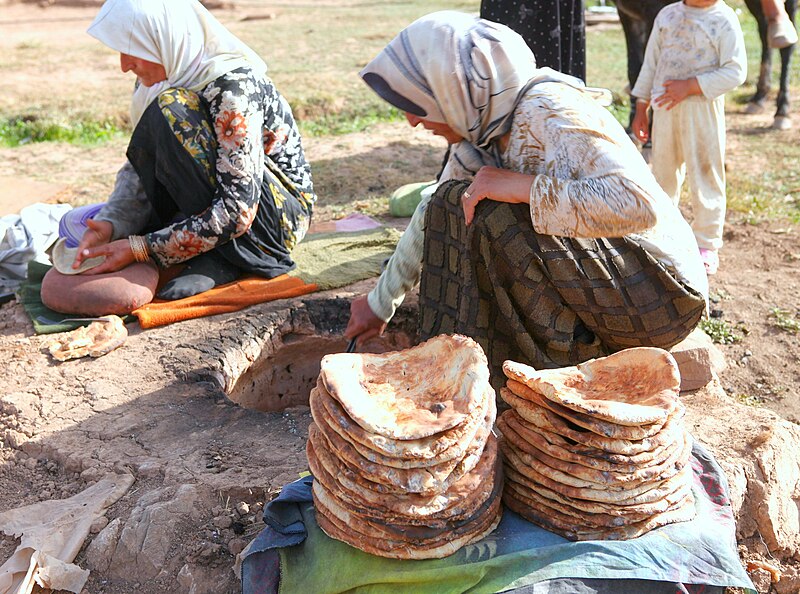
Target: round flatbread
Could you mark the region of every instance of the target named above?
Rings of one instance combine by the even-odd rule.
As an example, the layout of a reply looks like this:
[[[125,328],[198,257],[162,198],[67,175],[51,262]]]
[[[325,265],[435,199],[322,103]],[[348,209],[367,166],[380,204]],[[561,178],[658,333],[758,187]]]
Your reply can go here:
[[[656,528],[670,524],[692,520],[696,515],[696,509],[693,497],[688,498],[683,504],[671,510],[656,514],[644,521],[620,527],[602,528],[585,525],[568,516],[558,513],[551,508],[546,508],[531,499],[525,499],[512,489],[504,490],[503,500],[507,507],[534,523],[550,531],[574,541],[597,540],[626,540],[639,537]]]
[[[489,499],[498,484],[502,484],[502,467],[497,447],[496,440],[489,441],[483,455],[475,468],[442,492],[427,496],[416,494],[397,495],[393,494],[384,494],[365,488],[341,473],[333,475],[336,470],[334,466],[328,468],[316,454],[310,439],[307,443],[307,456],[312,475],[329,490],[340,489],[340,498],[359,508],[370,509],[388,519],[398,517],[411,524],[416,523],[427,525],[432,521],[445,520],[460,516],[473,515],[480,506]]]
[[[446,489],[448,485],[470,471],[477,465],[491,432],[493,418],[490,417],[477,433],[473,442],[468,445],[461,459],[455,459],[423,468],[397,468],[373,462],[364,457],[348,442],[336,433],[324,418],[309,428],[309,440],[315,440],[315,445],[327,446],[327,450],[336,456],[340,461],[371,482],[386,484],[404,492],[415,493],[429,493]],[[324,439],[324,444],[319,442]]]
[[[541,430],[557,435],[581,445],[614,454],[633,455],[654,451],[676,441],[679,433],[683,431],[683,426],[681,422],[685,413],[685,407],[679,407],[667,421],[658,433],[650,437],[638,440],[609,438],[584,429],[568,422],[549,410],[542,407],[526,405],[525,401],[509,390],[501,388],[501,396],[514,410],[522,419]]]
[[[101,264],[105,261],[105,256],[101,256],[84,260],[77,269],[71,268],[74,262],[78,252],[78,247],[68,247],[66,238],[61,237],[55,243],[50,254],[54,268],[59,272],[66,275],[76,275],[91,269]]]
[[[609,439],[618,440],[639,441],[654,437],[663,430],[663,424],[655,424],[640,426],[630,426],[618,425],[607,421],[595,419],[589,416],[561,406],[533,391],[523,384],[517,383],[509,379],[508,385],[519,391],[527,392],[523,395],[509,388],[500,388],[500,396],[515,409],[521,416],[526,417],[526,411],[534,409],[545,409],[557,416],[562,422],[579,430],[584,430]]]
[[[480,403],[489,382],[488,364],[482,349],[473,339],[459,335],[440,335],[409,349],[381,354],[358,354],[340,353],[327,355],[322,358],[320,376],[326,389],[343,407],[351,418],[369,432],[398,440],[410,440],[428,437],[462,424],[472,409]]]
[[[327,535],[368,553],[388,558],[407,559],[432,559],[446,557],[455,553],[463,547],[482,539],[496,529],[502,518],[501,497],[495,497],[483,517],[475,519],[470,532],[456,536],[446,533],[439,539],[431,539],[424,543],[414,543],[377,537],[369,526],[365,526],[357,521],[349,522],[336,515],[335,511],[326,507],[325,502],[317,497],[317,489],[311,488],[316,510],[316,518],[320,527]]]
[[[689,463],[673,476],[664,479],[660,481],[646,482],[628,486],[623,489],[616,489],[610,488],[606,485],[600,485],[583,481],[586,486],[575,486],[574,482],[566,483],[551,478],[552,472],[545,474],[526,464],[519,458],[511,447],[501,438],[499,442],[505,465],[507,471],[511,469],[530,479],[533,483],[542,485],[548,489],[562,495],[569,497],[622,505],[635,505],[657,501],[664,498],[666,494],[671,493],[680,485],[686,484],[691,478],[691,469]]]
[[[572,477],[581,482],[587,482],[599,485],[607,485],[611,488],[621,488],[646,482],[662,480],[677,473],[687,463],[691,450],[691,441],[685,434],[681,447],[675,449],[669,457],[657,465],[644,465],[631,472],[622,472],[615,470],[601,470],[576,463],[563,460],[549,455],[536,448],[520,446],[520,441],[511,441],[505,433],[506,441],[524,463],[549,476],[555,480],[561,480],[565,477]]]
[[[651,466],[662,462],[676,449],[683,444],[678,440],[652,451],[631,456],[609,453],[605,451],[576,444],[557,434],[546,431],[522,419],[516,411],[508,408],[498,420],[497,426],[504,434],[510,432],[514,434],[508,438],[526,452],[530,446],[562,460],[580,464],[601,470],[612,470],[620,472],[632,473],[644,466]]]
[[[692,491],[690,481],[676,484],[672,492],[665,492],[662,498],[655,501],[629,505],[621,505],[617,503],[593,501],[559,494],[551,490],[521,474],[507,465],[504,470],[506,484],[513,482],[523,486],[552,501],[566,505],[578,510],[593,513],[603,513],[611,515],[647,517],[670,509],[690,495]]]
[[[621,425],[637,426],[664,422],[677,404],[680,390],[680,375],[676,361],[668,351],[659,348],[637,347],[622,350],[606,357],[591,360],[576,366],[544,370],[536,370],[529,366],[512,361],[504,362],[503,369],[508,378],[520,382],[558,404],[592,417]]]
[[[568,503],[562,503],[547,498],[537,493],[536,489],[530,489],[524,485],[507,478],[505,482],[505,489],[513,491],[515,496],[522,502],[532,501],[543,511],[546,511],[553,515],[558,515],[565,519],[570,518],[577,526],[603,529],[628,525],[649,519],[654,514],[631,514],[624,516],[616,514],[610,514],[600,511],[589,512],[575,508]]]
[[[501,396],[506,399],[502,391],[507,390],[520,399],[514,408],[518,409],[522,407],[538,406],[549,410],[568,422],[602,436],[617,439],[628,439],[637,440],[654,436],[662,429],[666,419],[658,423],[637,426],[623,425],[600,419],[591,416],[568,408],[546,398],[542,395],[523,384],[514,380],[508,380],[505,388],[501,388]]]
[[[432,436],[414,440],[398,440],[371,433],[353,421],[344,409],[327,391],[320,380],[310,394],[309,403],[312,415],[315,419],[325,416],[329,421],[331,428],[350,443],[361,455],[373,462],[399,468],[423,467],[462,458],[467,447],[474,439],[485,418],[489,412],[496,416],[496,399],[494,391],[489,385],[485,391],[483,399],[471,412],[462,424]]]

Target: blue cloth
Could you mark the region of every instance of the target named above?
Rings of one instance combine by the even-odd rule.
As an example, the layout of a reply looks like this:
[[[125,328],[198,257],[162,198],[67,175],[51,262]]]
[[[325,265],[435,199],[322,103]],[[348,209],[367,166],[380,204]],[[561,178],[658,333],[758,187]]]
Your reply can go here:
[[[86,221],[94,218],[104,205],[103,203],[80,206],[73,209],[64,214],[59,222],[58,231],[59,237],[64,238],[68,248],[77,248],[85,231],[89,228]]]
[[[662,527],[633,540],[570,542],[527,521],[506,509],[501,523],[492,534],[444,559],[416,561],[386,559],[365,553],[326,536],[316,524],[311,494],[311,476],[290,484],[264,509],[266,527],[242,554],[242,594],[272,594],[279,591],[290,594],[311,585],[315,594],[322,594],[321,580],[329,592],[351,591],[383,593],[394,592],[509,592],[541,594],[608,593],[721,593],[726,585],[756,592],[739,559],[735,539],[735,527],[723,472],[708,451],[695,442],[693,450],[694,491],[698,513],[694,520]],[[465,575],[479,577],[465,586]]]

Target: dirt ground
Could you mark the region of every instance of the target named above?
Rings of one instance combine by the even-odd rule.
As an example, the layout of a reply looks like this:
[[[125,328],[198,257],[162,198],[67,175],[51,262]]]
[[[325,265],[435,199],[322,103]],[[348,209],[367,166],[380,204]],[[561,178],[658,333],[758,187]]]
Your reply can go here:
[[[194,320],[146,331],[132,323],[126,345],[104,357],[57,363],[44,351],[47,336],[37,336],[21,306],[13,301],[0,308],[0,512],[41,501],[71,497],[109,472],[134,472],[136,483],[93,529],[87,544],[99,533],[122,535],[114,557],[85,546],[75,562],[92,570],[86,593],[237,592],[239,586],[232,570],[236,554],[261,530],[260,507],[306,468],[304,447],[309,416],[307,407],[293,407],[283,412],[259,412],[234,406],[211,379],[221,369],[242,364],[231,351],[259,354],[281,338],[325,334],[331,351],[345,347],[339,336],[346,320],[346,304],[352,296],[370,288],[370,281],[346,290],[254,307],[244,312]],[[799,275],[800,229],[785,219],[753,224],[748,217],[731,212],[727,221],[720,272],[711,279],[713,317],[728,322],[741,338],[736,343],[719,345],[729,364],[720,381],[731,397],[751,405],[768,407],[790,421],[800,422],[800,333],[777,327],[779,319],[800,321]],[[314,163],[336,163],[339,177],[324,173],[317,183],[321,195],[318,222],[343,214],[342,208],[325,205],[326,190],[339,194],[345,177],[350,185],[364,182],[373,193],[386,193],[402,183],[431,178],[438,168],[442,145],[402,124],[386,124],[359,135],[306,141],[308,157]],[[44,144],[0,150],[0,176],[33,180],[38,163],[48,166],[48,182],[60,188],[55,199],[79,202],[108,189],[125,146],[120,142],[89,150]],[[755,157],[748,153],[748,133],[769,126],[768,116],[750,116],[730,111],[728,168],[751,167]],[[9,556],[18,542],[11,537],[0,538],[0,562]],[[798,143],[800,132],[773,133],[776,142]],[[103,172],[101,176],[76,184],[76,170]],[[323,316],[313,314],[328,300],[337,306]],[[355,201],[352,208],[374,208],[374,204]]]

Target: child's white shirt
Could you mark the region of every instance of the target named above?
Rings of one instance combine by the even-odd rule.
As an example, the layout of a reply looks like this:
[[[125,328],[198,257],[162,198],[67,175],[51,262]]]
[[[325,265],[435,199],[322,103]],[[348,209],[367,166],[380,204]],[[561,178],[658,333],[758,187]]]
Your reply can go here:
[[[709,8],[694,8],[679,2],[667,6],[659,12],[647,45],[643,66],[632,92],[634,97],[650,100],[663,94],[665,80],[684,80],[696,77],[704,97],[712,101],[742,84],[746,77],[746,53],[743,35],[738,18],[734,11],[722,1],[719,1]]]

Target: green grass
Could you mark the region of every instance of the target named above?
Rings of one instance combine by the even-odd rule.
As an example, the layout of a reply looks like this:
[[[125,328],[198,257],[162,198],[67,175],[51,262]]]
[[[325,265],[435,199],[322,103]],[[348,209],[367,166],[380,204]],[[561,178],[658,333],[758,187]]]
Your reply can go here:
[[[405,115],[397,109],[385,105],[378,106],[373,110],[365,110],[361,113],[355,112],[346,112],[326,114],[299,120],[299,127],[303,136],[317,136],[340,135],[361,132],[376,124],[386,122],[405,121]],[[299,111],[294,105],[293,111]]]
[[[735,398],[738,402],[747,406],[756,407],[760,407],[764,404],[764,400],[757,396],[742,394],[736,394]]]
[[[20,146],[32,142],[65,142],[86,145],[97,144],[125,135],[127,131],[119,128],[110,122],[67,122],[46,121],[35,119],[0,119],[0,145],[10,147]]]

